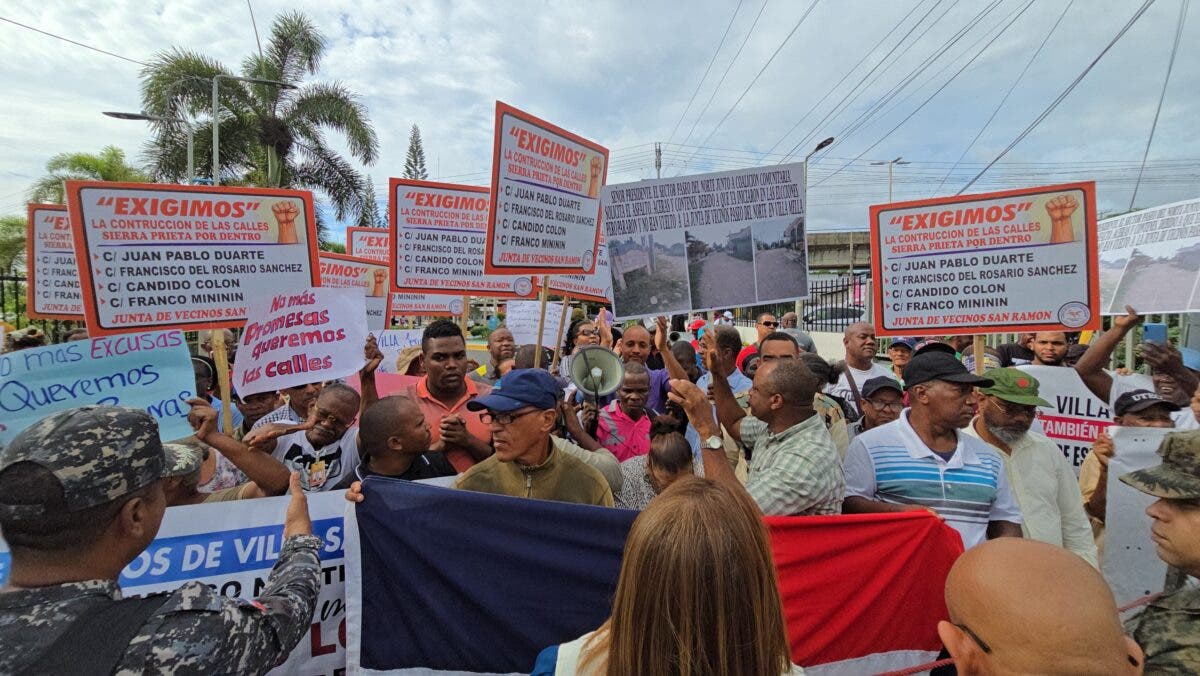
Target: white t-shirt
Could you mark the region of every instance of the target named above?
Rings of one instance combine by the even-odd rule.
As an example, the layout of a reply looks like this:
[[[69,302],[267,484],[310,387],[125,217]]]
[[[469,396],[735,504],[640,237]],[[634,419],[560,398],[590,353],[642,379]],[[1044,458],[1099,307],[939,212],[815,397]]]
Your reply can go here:
[[[1152,378],[1143,374],[1134,374],[1128,375],[1112,374],[1109,405],[1114,408],[1113,414],[1115,415],[1115,402],[1119,397],[1128,392],[1139,389],[1155,391]],[[1189,406],[1184,406],[1181,410],[1171,413],[1171,417],[1175,424],[1175,428],[1179,430],[1191,430],[1200,429],[1200,423]]]
[[[284,464],[289,471],[299,471],[302,486],[305,491],[315,492],[328,490],[339,483],[344,476],[353,472],[361,461],[357,447],[358,428],[352,425],[339,440],[318,450],[308,441],[305,430],[280,437],[277,441],[272,456]]]
[[[892,370],[880,364],[873,362],[869,370],[859,370],[847,365],[847,369],[842,371],[837,384],[826,386],[825,393],[840,397],[847,402],[857,410],[858,406],[846,375],[847,370],[853,375],[855,385],[861,395],[863,384],[869,379],[881,376],[885,376],[897,380]]]

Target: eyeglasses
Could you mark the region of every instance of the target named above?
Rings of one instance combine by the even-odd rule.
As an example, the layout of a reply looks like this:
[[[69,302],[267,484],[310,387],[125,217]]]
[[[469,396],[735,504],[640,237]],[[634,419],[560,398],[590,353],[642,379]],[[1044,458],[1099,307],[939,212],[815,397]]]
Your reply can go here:
[[[353,417],[348,421],[343,421],[335,412],[319,407],[315,407],[313,413],[316,423],[326,421],[341,426],[348,426],[353,423]]]
[[[998,409],[1005,414],[1013,417],[1020,416],[1024,416],[1032,418],[1037,416],[1037,407],[1033,405],[1022,405],[1006,402],[996,397],[992,397],[991,400]]]
[[[968,635],[978,646],[985,654],[990,654],[992,650],[990,646],[985,642],[972,630],[964,624],[960,623],[954,623],[954,625]]]
[[[775,321],[761,321],[760,324],[769,328],[774,328],[778,327],[779,323]]]
[[[896,413],[899,413],[903,410],[904,406],[903,402],[887,402],[877,401],[870,399],[865,399],[876,411],[888,411]]]
[[[517,413],[509,412],[497,413],[490,410],[485,411],[480,414],[480,420],[485,424],[490,424],[495,423],[501,425],[508,425],[520,418],[533,413],[539,412],[540,409],[530,409]]]

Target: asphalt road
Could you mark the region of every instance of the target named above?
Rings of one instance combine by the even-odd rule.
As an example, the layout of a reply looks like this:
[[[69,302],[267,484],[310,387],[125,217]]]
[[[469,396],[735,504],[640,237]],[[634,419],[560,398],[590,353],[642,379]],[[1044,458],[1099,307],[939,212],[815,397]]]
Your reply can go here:
[[[757,270],[757,296],[759,302],[803,296],[805,290],[802,284],[806,273],[802,257],[793,258],[790,251],[782,248],[756,252],[755,262]]]
[[[755,298],[753,282],[754,266],[752,262],[733,257],[723,252],[709,254],[703,261],[701,275],[692,291],[694,307],[728,307],[753,304]]]

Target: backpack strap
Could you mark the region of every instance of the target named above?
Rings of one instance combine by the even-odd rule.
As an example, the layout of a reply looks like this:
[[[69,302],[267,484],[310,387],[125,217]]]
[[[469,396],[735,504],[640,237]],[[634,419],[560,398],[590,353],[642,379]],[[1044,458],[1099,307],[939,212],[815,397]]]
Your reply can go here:
[[[26,669],[26,674],[71,674],[85,676],[112,674],[127,651],[130,643],[152,614],[164,605],[171,592],[162,592],[139,597],[132,597],[119,600],[101,597],[88,604],[57,639],[44,650],[40,658]]]
[[[852,393],[859,418],[863,415],[863,402],[858,387],[850,370],[848,362],[843,362],[842,367]]]

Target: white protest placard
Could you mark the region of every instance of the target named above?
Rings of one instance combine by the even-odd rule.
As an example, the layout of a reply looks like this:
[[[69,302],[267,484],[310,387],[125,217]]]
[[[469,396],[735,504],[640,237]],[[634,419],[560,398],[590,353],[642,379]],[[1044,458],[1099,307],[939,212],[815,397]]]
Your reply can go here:
[[[363,349],[367,335],[365,298],[359,289],[312,288],[260,295],[251,300],[250,316],[241,335],[233,372],[233,387],[242,396],[344,377],[359,371],[364,364]]]
[[[4,445],[28,426],[54,412],[87,405],[116,405],[147,410],[158,421],[161,439],[168,440],[188,436],[193,432],[186,419],[189,408],[185,401],[194,396],[195,378],[184,334],[178,330],[101,337],[0,354],[0,446]]]
[[[377,228],[352,226],[346,228],[346,255],[387,263],[391,260],[391,253],[390,234],[388,230]]]
[[[992,332],[1069,331],[1100,328],[1099,285],[1096,240],[1095,183],[1085,182],[871,206],[872,268],[876,334],[887,336],[922,334],[969,334]]]
[[[608,186],[603,191],[604,228],[613,290],[613,313],[618,319],[710,310],[806,298],[808,285],[803,162],[789,165],[721,172]]]
[[[49,319],[83,320],[84,314],[80,285],[80,278],[75,256],[74,240],[66,207],[61,205],[29,204],[27,208],[26,254],[28,277],[26,287],[27,294],[26,313],[30,318]]]
[[[1150,534],[1152,520],[1144,511],[1156,499],[1120,481],[1119,477],[1129,472],[1158,465],[1162,461],[1156,451],[1171,429],[1149,428],[1111,427],[1109,431],[1114,443],[1114,454],[1109,463],[1105,519],[1105,542],[1101,569],[1114,593],[1118,606],[1123,605],[1146,595],[1162,591],[1168,566],[1157,556]]]
[[[261,594],[282,546],[283,520],[290,497],[280,497],[167,508],[156,538],[122,573],[118,581],[125,596],[175,590],[188,581],[199,581],[230,598],[252,599]],[[284,663],[267,673],[274,674],[335,674],[345,669],[345,572],[343,562],[343,518],[346,502],[341,492],[311,493],[307,497],[313,533],[325,542],[321,552],[321,589],[308,630]],[[7,582],[12,559],[5,543],[0,539],[0,584]]]
[[[1048,407],[1039,407],[1035,428],[1057,444],[1078,475],[1080,466],[1090,452],[1097,434],[1111,425],[1113,414],[1108,405],[1093,395],[1073,368],[1060,366],[1051,366],[1026,364],[1014,367],[1033,376],[1038,382],[1038,395],[1052,405]]]
[[[548,277],[549,287],[551,291],[563,294],[572,298],[600,303],[609,304],[613,303],[612,284],[612,279],[609,268],[609,262],[606,242],[602,237],[597,249],[596,266],[592,273],[585,275],[555,275]]]
[[[586,274],[594,269],[600,230],[600,191],[607,175],[608,149],[508,105],[497,101],[496,108],[491,204],[487,225],[485,272],[492,274]]]
[[[510,330],[517,345],[537,344],[540,309],[540,301],[509,301],[506,305],[506,313],[504,326]],[[557,345],[558,329],[560,318],[568,319],[569,308],[561,304],[549,303],[547,307],[540,343],[543,347],[554,349]],[[563,324],[565,334],[567,323]]]
[[[240,326],[247,318],[248,299],[262,289],[301,288],[319,285],[316,235],[311,193],[294,190],[66,181],[66,188],[88,327],[90,335],[104,335],[157,328],[202,329]]]
[[[1124,305],[1131,305],[1143,314],[1158,313],[1179,313],[1200,311],[1200,199],[1193,199],[1134,212],[1100,221],[1098,230],[1101,304],[1106,314],[1124,314]]]
[[[487,243],[487,224],[490,202],[487,188],[393,178],[390,182],[391,198],[391,229],[395,250],[391,259],[394,291],[416,293],[431,291],[493,297],[527,297],[533,294],[533,281],[529,275],[497,275],[484,273],[484,256]]]
[[[389,319],[398,316],[457,316],[462,314],[464,309],[463,296],[441,294],[389,292],[387,315]]]
[[[403,350],[412,347],[420,347],[423,333],[423,329],[411,329],[393,330],[389,329],[376,334],[377,345],[384,357],[378,371],[384,373],[401,373],[396,367],[398,358]]]
[[[389,268],[376,261],[322,251],[319,255],[319,261],[322,287],[331,288],[360,288],[364,290],[368,331],[382,331],[386,326],[386,311]]]

